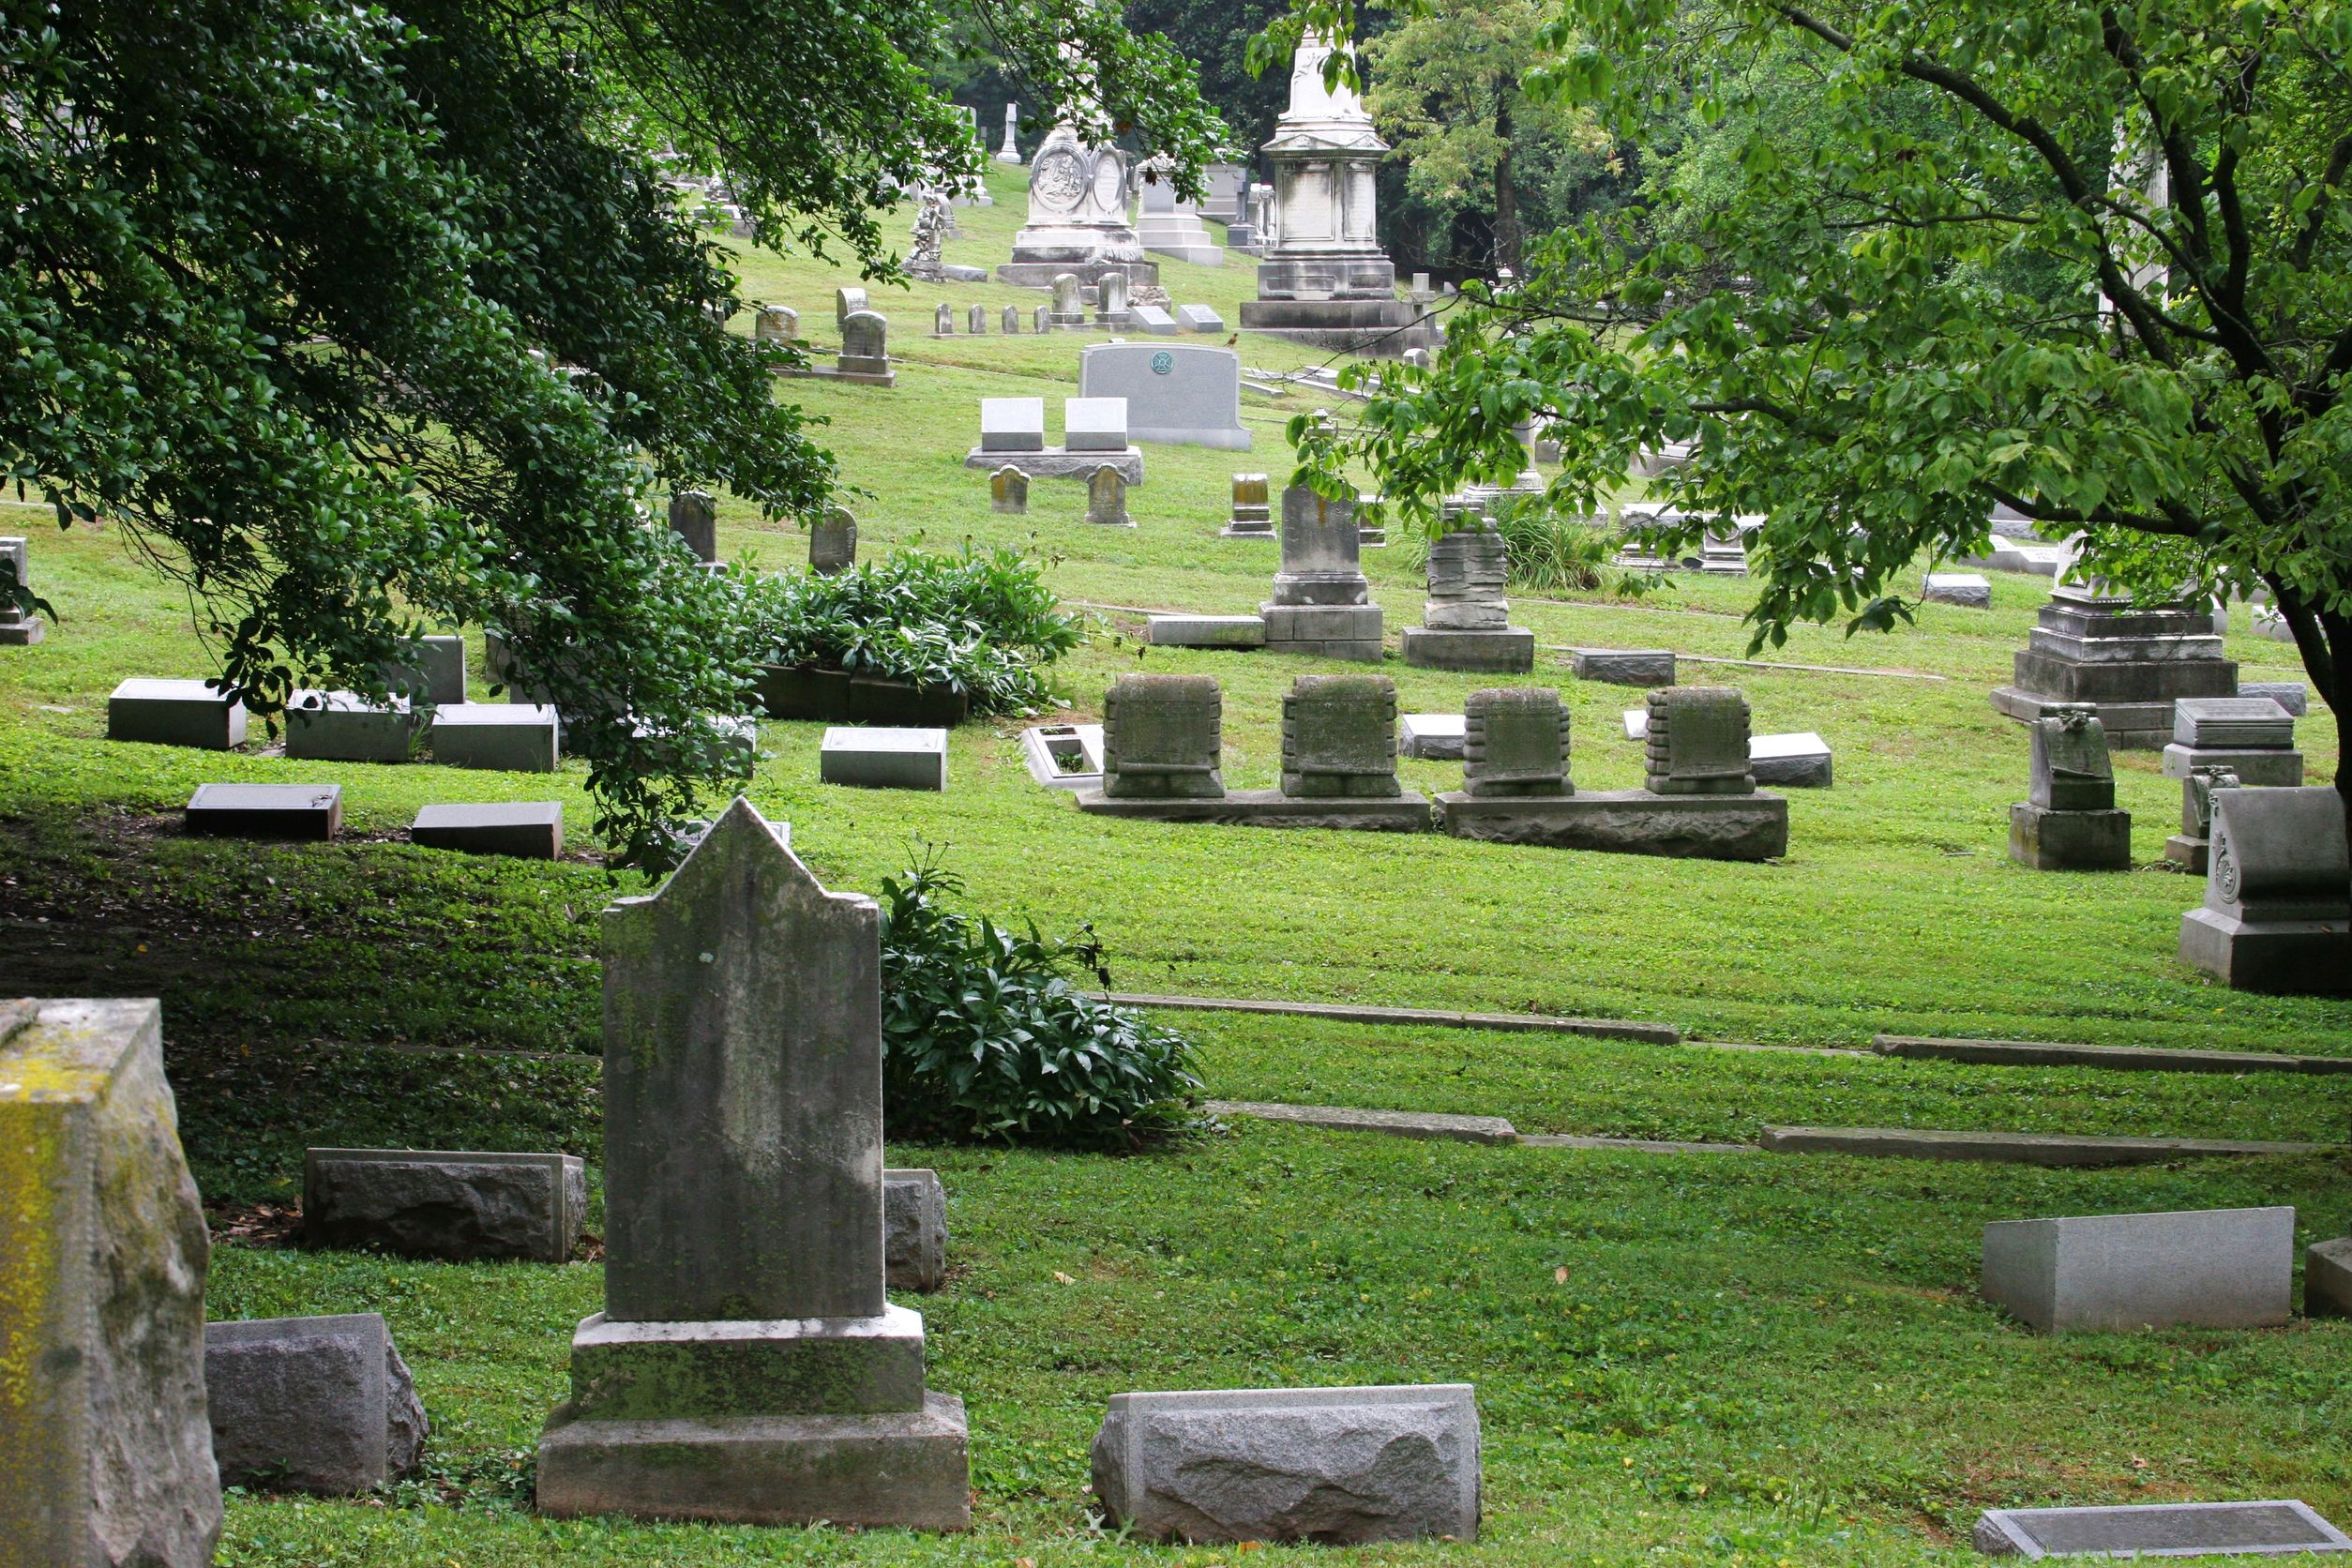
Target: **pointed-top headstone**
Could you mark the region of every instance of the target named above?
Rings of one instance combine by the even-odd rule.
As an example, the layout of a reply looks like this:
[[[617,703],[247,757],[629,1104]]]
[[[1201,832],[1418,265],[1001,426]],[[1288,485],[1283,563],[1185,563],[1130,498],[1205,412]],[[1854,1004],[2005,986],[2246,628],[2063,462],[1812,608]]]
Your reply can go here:
[[[607,1185],[607,1317],[613,1322],[864,1317],[884,1310],[878,909],[866,896],[829,893],[791,852],[786,836],[739,796],[655,895],[618,900],[604,916]]]

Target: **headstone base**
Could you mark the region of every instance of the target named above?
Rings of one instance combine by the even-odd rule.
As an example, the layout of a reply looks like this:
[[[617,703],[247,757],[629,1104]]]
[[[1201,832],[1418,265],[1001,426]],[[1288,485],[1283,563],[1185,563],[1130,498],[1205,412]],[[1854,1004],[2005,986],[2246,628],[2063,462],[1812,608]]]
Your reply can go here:
[[[1499,630],[1454,630],[1416,626],[1404,628],[1402,638],[1404,662],[1413,667],[1459,671],[1525,673],[1532,671],[1535,648],[1532,631],[1522,627]]]
[[[1640,790],[1580,793],[1555,797],[1475,797],[1459,791],[1438,795],[1445,831],[1454,837],[1489,842],[1685,858],[1759,862],[1786,855],[1788,839],[1787,801],[1766,792],[1741,795],[1660,795]]]
[[[1156,821],[1284,828],[1311,828],[1400,832],[1426,832],[1431,825],[1429,801],[1415,792],[1384,797],[1293,797],[1276,790],[1229,792],[1221,797],[1201,799],[1107,797],[1098,789],[1076,791],[1078,807],[1088,814]]]
[[[2011,807],[2010,857],[2035,870],[2127,870],[2131,868],[2131,814],[2118,809],[2066,811],[2049,809],[2020,802]]]
[[[2183,962],[2217,977],[2232,988],[2279,994],[2352,994],[2352,926],[2343,921],[2292,921],[2252,923],[2201,906],[2183,913],[2178,954]]]
[[[931,1393],[921,1410],[858,1415],[772,1415],[708,1420],[553,1420],[538,1447],[537,1507],[553,1518],[603,1515],[778,1525],[828,1521],[835,1525],[958,1531],[970,1526],[968,1426],[961,1399]]]

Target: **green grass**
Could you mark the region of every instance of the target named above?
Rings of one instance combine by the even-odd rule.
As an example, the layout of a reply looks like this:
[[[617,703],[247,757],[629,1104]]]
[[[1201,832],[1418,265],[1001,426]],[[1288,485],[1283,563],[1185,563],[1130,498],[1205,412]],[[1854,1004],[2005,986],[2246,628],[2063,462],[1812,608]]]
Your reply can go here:
[[[971,1400],[979,1529],[967,1540],[541,1522],[511,1508],[536,1426],[562,1392],[568,1327],[599,1303],[598,1269],[458,1268],[222,1247],[210,1288],[214,1316],[382,1309],[434,1410],[433,1478],[369,1504],[238,1500],[223,1560],[235,1563],[1173,1561],[1234,1565],[1232,1551],[1143,1553],[1088,1531],[1083,1450],[1108,1394],[1128,1387],[1467,1379],[1479,1384],[1488,1443],[1485,1541],[1360,1554],[1372,1561],[1903,1562],[1961,1558],[1973,1510],[1992,1502],[2290,1495],[2352,1515],[2352,1327],[2033,1340],[1969,1296],[1979,1226],[2002,1215],[2294,1202],[2303,1242],[2352,1228],[2344,1157],[2205,1163],[2102,1173],[1760,1156],[1649,1156],[1410,1145],[1251,1125],[1127,1162],[980,1150],[893,1150],[947,1176],[956,1275],[928,1301],[936,1385]],[[990,913],[1099,928],[1122,989],[1564,1013],[1666,1021],[1693,1039],[1852,1048],[1877,1031],[2352,1054],[2352,1003],[2232,994],[2179,966],[2174,942],[2202,883],[2156,868],[2179,800],[2148,753],[2118,758],[2140,870],[2105,876],[2032,874],[2005,860],[2006,808],[2025,789],[2025,737],[1987,703],[2047,592],[2045,580],[1997,574],[1990,613],[1927,606],[1917,627],[1882,639],[1802,629],[1774,659],[1907,671],[1937,680],[1691,665],[1691,678],[1741,684],[1763,731],[1819,730],[1838,752],[1834,790],[1791,792],[1791,854],[1763,867],[1559,852],[1404,837],[1184,827],[1093,820],[1026,778],[1012,722],[956,731],[944,795],[852,792],[816,783],[819,726],[766,722],[753,796],[831,886],[870,890],[928,839]],[[104,696],[123,676],[211,673],[188,610],[108,529],[58,533],[37,508],[8,508],[0,530],[33,535],[36,584],[68,618],[39,648],[0,651],[0,993],[159,995],[191,1164],[214,1201],[285,1198],[307,1143],[598,1150],[596,911],[642,883],[592,863],[580,770],[538,776],[290,761],[264,741],[227,756],[105,742]],[[1525,1130],[1728,1140],[1787,1122],[2346,1140],[2352,1079],[2024,1070],[1171,1012],[1198,1042],[1211,1094],[1507,1115]],[[1274,547],[1217,537],[1235,468],[1288,476],[1281,424],[1314,400],[1244,395],[1254,453],[1150,447],[1133,532],[1088,528],[1078,483],[1037,481],[1026,519],[989,513],[984,475],[962,468],[983,395],[1075,393],[1078,335],[1001,337],[996,309],[1041,296],[988,283],[882,297],[904,367],[894,391],[793,379],[781,389],[828,417],[867,551],[971,539],[1033,547],[1068,600],[1240,611],[1264,597]],[[1110,609],[1058,678],[1078,718],[1123,669],[1212,672],[1225,684],[1228,786],[1274,781],[1280,693],[1315,661],[1138,648],[1138,614]],[[1540,641],[1741,656],[1747,583],[1680,580],[1655,601],[1516,602]],[[346,785],[347,842],[280,849],[187,839],[175,815],[197,782],[335,779]],[[552,867],[438,856],[398,840],[427,801],[555,798],[567,804],[578,857]],[[1539,669],[1572,706],[1580,786],[1632,787],[1641,765],[1617,717],[1639,694],[1575,682],[1556,652]],[[766,257],[746,265],[746,296],[792,304],[829,345],[834,272]],[[721,546],[776,567],[801,560],[805,537],[723,499]],[[1016,171],[947,253],[976,264],[1003,258],[1022,212]],[[1162,265],[1171,294],[1235,316],[1250,268]],[[1421,592],[1406,548],[1366,553],[1392,627],[1416,620]],[[1390,666],[1405,711],[1456,711],[1478,679]],[[927,338],[934,300],[990,306],[988,337]],[[2298,727],[2314,783],[2333,777],[2338,731],[2323,708]],[[2284,646],[2232,636],[2245,678],[2298,678]],[[1252,338],[1244,363],[1283,369],[1317,356]],[[1410,788],[1452,788],[1455,765],[1406,761]]]

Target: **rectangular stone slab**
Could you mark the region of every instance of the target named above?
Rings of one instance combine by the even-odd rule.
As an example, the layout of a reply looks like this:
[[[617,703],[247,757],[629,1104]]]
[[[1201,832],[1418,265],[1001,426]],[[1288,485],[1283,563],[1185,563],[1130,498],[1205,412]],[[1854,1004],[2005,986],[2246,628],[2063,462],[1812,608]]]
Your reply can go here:
[[[1091,1452],[1094,1494],[1114,1519],[1143,1539],[1194,1542],[1298,1541],[1344,1545],[1443,1537],[1475,1540],[1481,1515],[1480,1432],[1473,1391],[1468,1383],[1424,1386],[1114,1394]]]
[[[2290,1206],[2148,1214],[2129,1214],[1994,1222],[1984,1229],[1982,1294],[2043,1334],[2181,1325],[2224,1329],[2284,1324],[2289,1314],[2295,1211]]]
[[[196,835],[300,842],[332,840],[340,830],[340,785],[209,783],[199,786],[184,809],[188,832]]]
[[[374,1249],[403,1257],[456,1261],[513,1259],[561,1264],[568,1259],[580,1238],[587,1209],[584,1167],[580,1157],[555,1153],[386,1150],[316,1148],[305,1152],[302,1236],[313,1247]]]
[[[826,783],[859,787],[943,791],[947,779],[946,731],[942,728],[828,727],[821,745],[821,779]]]
[[[108,739],[212,749],[229,749],[244,744],[248,715],[241,702],[233,702],[201,680],[132,678],[122,681],[109,697]]]
[[[1787,800],[1775,794],[1666,796],[1645,791],[1588,792],[1551,799],[1478,798],[1457,791],[1437,796],[1445,830],[1454,837],[1492,842],[1615,852],[1753,862],[1773,859],[1787,853]]]
[[[1079,810],[1093,815],[1167,822],[1289,828],[1321,828],[1400,832],[1426,832],[1430,826],[1429,803],[1424,796],[1410,792],[1388,797],[1289,797],[1275,790],[1231,792],[1216,799],[1143,799],[1105,797],[1100,791],[1079,790],[1074,793]]]
[[[2299,1500],[2173,1503],[1985,1511],[1972,1532],[1977,1548],[1989,1555],[2017,1555],[2032,1560],[2058,1556],[2142,1559],[2236,1554],[2267,1555],[2352,1552],[2352,1540]]]
[[[561,858],[563,839],[563,808],[561,801],[431,804],[421,807],[410,829],[411,841],[424,846],[470,852],[549,860]]]
[[[148,1563],[186,1568],[210,1562],[223,1518],[205,1403],[204,1300],[210,1244],[198,1195],[181,1153],[173,1093],[164,1076],[157,1000],[0,1000],[0,1147],[11,1152],[0,1166],[0,1553],[28,1567],[98,1563],[93,1542],[141,1543]]]

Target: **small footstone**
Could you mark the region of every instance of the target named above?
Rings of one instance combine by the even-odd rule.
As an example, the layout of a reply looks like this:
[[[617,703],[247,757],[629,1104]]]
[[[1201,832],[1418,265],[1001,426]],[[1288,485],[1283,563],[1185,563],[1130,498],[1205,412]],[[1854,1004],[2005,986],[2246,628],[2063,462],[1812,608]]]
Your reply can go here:
[[[884,1240],[886,1285],[893,1290],[929,1292],[939,1290],[945,1283],[947,1236],[944,1189],[935,1171],[924,1168],[889,1168],[884,1170]]]
[[[468,852],[545,860],[560,859],[563,840],[563,809],[560,801],[428,805],[420,809],[410,830],[411,841],[422,846]]]
[[[585,1169],[580,1157],[559,1153],[326,1149],[306,1151],[302,1229],[306,1244],[324,1248],[378,1250],[402,1257],[459,1261],[511,1258],[557,1264],[568,1259],[580,1237],[586,1211]]]
[[[946,732],[943,729],[881,727],[830,727],[821,741],[821,778],[824,783],[860,787],[943,791],[947,780]]]
[[[186,823],[190,834],[280,841],[309,842],[332,840],[340,829],[340,786],[212,783],[199,786],[186,807]]]
[[[222,1483],[342,1496],[367,1491],[415,1470],[430,1425],[382,1316],[369,1314],[216,1322],[205,1325],[205,1379],[215,1453]]]
[[[1980,1516],[1973,1532],[1974,1545],[1986,1555],[2021,1555],[2030,1559],[2073,1556],[2117,1558],[2198,1556],[2240,1553],[2267,1556],[2352,1551],[2352,1539],[2298,1500],[2175,1503],[1987,1511]]]
[[[1480,1434],[1470,1384],[1424,1386],[1119,1394],[1113,1396],[1092,1450],[1093,1493],[1114,1520],[1143,1539],[1200,1543],[1277,1541],[1351,1545],[1434,1538],[1475,1539],[1480,1520]]]

